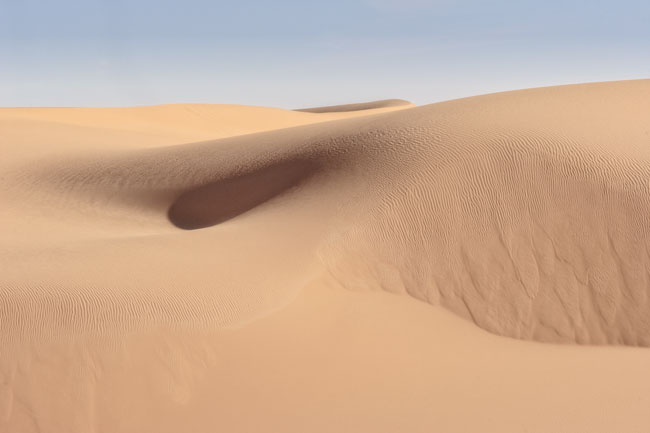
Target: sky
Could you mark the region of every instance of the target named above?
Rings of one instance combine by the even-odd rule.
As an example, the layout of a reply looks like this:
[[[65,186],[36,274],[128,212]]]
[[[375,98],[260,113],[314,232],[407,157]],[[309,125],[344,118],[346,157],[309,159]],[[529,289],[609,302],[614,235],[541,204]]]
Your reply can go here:
[[[650,78],[650,0],[493,0],[228,0],[0,0],[0,106],[118,106],[192,102],[257,105],[293,108],[398,98],[421,104],[498,91],[570,83],[645,78]]]

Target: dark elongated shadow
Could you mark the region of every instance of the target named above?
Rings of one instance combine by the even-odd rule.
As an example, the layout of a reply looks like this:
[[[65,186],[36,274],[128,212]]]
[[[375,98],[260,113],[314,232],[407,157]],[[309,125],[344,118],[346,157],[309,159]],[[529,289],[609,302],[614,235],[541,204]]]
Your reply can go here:
[[[296,186],[314,173],[317,168],[315,163],[303,160],[282,162],[257,169],[247,173],[200,186],[184,192],[173,202],[168,211],[168,218],[174,225],[182,229],[191,230],[209,227],[222,223],[236,217],[277,196]]]

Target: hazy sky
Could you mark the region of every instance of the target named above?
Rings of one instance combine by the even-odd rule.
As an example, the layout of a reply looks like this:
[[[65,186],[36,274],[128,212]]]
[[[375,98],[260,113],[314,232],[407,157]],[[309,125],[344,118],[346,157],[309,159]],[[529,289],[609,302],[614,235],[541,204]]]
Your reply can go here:
[[[650,77],[650,0],[493,0],[275,0],[0,0],[0,106],[83,106],[134,105],[181,102],[233,103],[275,106],[290,108],[390,98],[403,98],[421,104],[487,92],[555,84]]]

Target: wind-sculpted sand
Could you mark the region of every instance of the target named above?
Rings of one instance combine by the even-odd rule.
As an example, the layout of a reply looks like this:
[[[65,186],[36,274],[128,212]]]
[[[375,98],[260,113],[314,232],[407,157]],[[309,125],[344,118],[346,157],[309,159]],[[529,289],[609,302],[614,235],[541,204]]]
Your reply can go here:
[[[0,108],[0,432],[339,432],[468,432],[648,432],[650,426],[650,80],[542,88],[488,95],[417,107],[400,100],[296,110],[220,105],[178,105],[124,108]]]

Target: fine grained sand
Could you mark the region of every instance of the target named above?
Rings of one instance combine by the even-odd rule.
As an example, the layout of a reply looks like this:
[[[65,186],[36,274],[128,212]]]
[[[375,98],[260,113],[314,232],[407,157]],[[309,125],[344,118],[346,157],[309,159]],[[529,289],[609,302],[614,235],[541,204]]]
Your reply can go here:
[[[542,88],[481,96],[419,107],[397,100],[290,111],[270,108],[215,105],[177,105],[123,108],[4,108],[0,116],[0,432],[528,432],[649,432],[650,424],[650,80]]]

